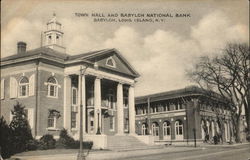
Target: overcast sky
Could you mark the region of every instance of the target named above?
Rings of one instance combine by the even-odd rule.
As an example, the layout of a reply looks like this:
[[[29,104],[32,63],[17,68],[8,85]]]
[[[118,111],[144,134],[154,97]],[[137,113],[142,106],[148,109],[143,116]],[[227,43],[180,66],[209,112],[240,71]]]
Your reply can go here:
[[[218,2],[214,0],[202,0],[156,1],[152,2],[144,0],[140,1],[103,1],[57,0],[45,0],[41,1],[33,0],[3,0],[1,6],[1,56],[5,57],[16,53],[16,43],[19,41],[26,41],[28,49],[33,49],[40,46],[40,33],[45,30],[46,24],[52,17],[55,11],[58,21],[62,22],[64,34],[64,45],[68,54],[76,54],[106,48],[117,48],[124,56],[141,75],[136,85],[136,96],[177,89],[187,86],[191,84],[187,79],[185,75],[185,69],[190,67],[200,55],[214,55],[229,42],[248,42],[249,28],[248,23],[249,15],[248,0],[223,0]],[[177,13],[186,13],[191,15],[191,17],[183,18],[166,18],[164,22],[153,23],[133,22],[120,23],[106,22],[93,22],[93,18],[89,17],[77,17],[74,13],[104,13],[105,15],[109,13],[138,13],[142,14],[153,13],[170,13],[174,15]]]

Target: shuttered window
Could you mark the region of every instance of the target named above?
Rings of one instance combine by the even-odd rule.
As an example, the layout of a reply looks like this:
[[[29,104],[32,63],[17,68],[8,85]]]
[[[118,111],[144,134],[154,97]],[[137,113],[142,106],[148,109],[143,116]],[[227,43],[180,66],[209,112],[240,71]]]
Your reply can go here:
[[[5,84],[3,83],[5,83],[5,79],[1,79],[1,99],[4,99],[5,93],[4,92],[5,88]]]
[[[17,87],[17,82],[16,78],[12,77],[10,77],[10,98],[16,98],[17,96],[17,92],[18,88],[17,90],[18,85]]]
[[[35,92],[35,75],[34,74],[30,76],[29,81],[29,96],[33,96]]]
[[[26,77],[22,77],[20,81],[19,82],[19,97],[27,97],[28,96],[29,86],[29,79]]]

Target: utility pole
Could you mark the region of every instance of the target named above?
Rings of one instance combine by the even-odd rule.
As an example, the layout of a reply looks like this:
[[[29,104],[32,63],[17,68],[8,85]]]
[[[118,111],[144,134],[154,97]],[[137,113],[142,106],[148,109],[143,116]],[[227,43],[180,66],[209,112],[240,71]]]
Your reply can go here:
[[[150,114],[150,97],[148,97],[147,100],[147,122],[146,120],[147,126],[147,130],[148,130],[146,134],[150,135],[151,134],[150,131],[151,130],[150,125],[150,117],[151,119]]]
[[[195,98],[194,103],[193,113],[194,115],[194,126],[193,130],[194,138],[194,147],[196,147],[196,111],[197,107],[198,103],[197,105],[197,101]]]
[[[80,146],[79,152],[77,158],[77,160],[85,160],[86,158],[85,154],[84,156],[83,145],[83,130],[82,130],[83,128],[82,123],[83,117],[82,110],[83,112],[82,96],[82,75],[83,77],[85,70],[86,72],[87,66],[84,70],[82,65],[80,68],[80,72],[79,77],[80,75],[79,82],[80,80],[79,84],[80,94],[79,92],[80,96],[79,94],[80,100],[80,132],[79,136]]]

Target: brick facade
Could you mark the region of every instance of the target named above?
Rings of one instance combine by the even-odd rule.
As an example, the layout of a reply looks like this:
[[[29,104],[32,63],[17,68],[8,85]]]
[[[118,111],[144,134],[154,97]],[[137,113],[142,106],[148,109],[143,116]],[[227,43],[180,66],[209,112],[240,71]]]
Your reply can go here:
[[[200,89],[196,87],[188,87],[188,88],[146,96],[136,98],[136,133],[140,135],[154,135],[156,141],[166,141],[171,143],[180,142],[190,142],[196,140],[202,143],[205,139],[205,135],[208,135],[210,141],[213,141],[213,137],[217,133],[222,135],[224,141],[230,141],[232,136],[232,128],[231,111],[227,103],[223,101],[217,97],[209,97],[204,90]],[[164,130],[164,123],[169,124],[170,131],[170,135],[166,134],[167,129]],[[155,134],[153,124],[157,125],[158,134]],[[146,132],[144,132],[143,126],[146,126]],[[181,128],[178,127],[178,123],[182,124]],[[181,131],[181,136],[176,133]],[[195,129],[196,139],[194,136],[194,131]],[[220,127],[217,126],[219,122]],[[207,132],[205,131],[207,128]]]

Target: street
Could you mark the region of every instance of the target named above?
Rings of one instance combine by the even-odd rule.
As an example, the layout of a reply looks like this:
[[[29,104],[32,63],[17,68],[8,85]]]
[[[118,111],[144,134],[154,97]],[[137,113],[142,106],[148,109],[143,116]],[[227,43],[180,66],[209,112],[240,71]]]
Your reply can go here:
[[[189,151],[185,152],[173,153],[163,153],[151,155],[141,156],[125,158],[124,160],[126,159],[133,160],[155,160],[153,159],[162,160],[168,160],[166,159],[175,160],[250,160],[250,145],[243,145],[245,146],[231,147],[224,147],[222,148],[214,146],[214,148],[210,147],[205,149]]]
[[[144,160],[250,160],[250,144],[237,144],[235,145],[224,145],[220,146],[210,145],[196,148],[192,147],[179,147],[171,146],[163,148],[155,149],[136,150],[124,151],[100,151],[92,152],[87,156],[86,160]],[[13,159],[17,158],[23,160],[53,160],[57,159],[64,160],[76,160],[77,153],[65,154],[56,153],[49,155],[33,155],[25,156],[19,155],[12,157]]]

